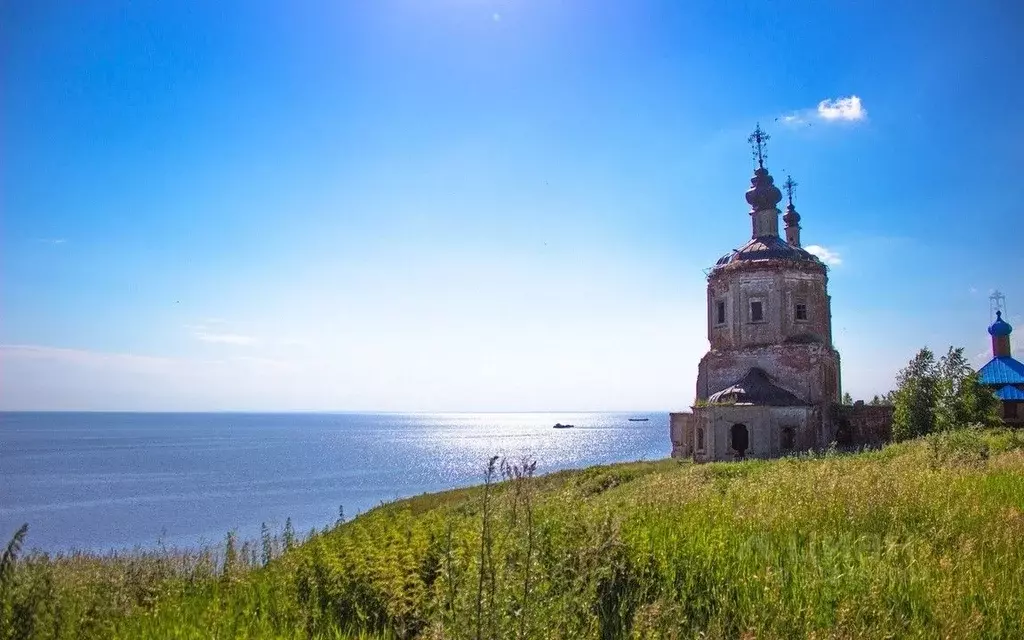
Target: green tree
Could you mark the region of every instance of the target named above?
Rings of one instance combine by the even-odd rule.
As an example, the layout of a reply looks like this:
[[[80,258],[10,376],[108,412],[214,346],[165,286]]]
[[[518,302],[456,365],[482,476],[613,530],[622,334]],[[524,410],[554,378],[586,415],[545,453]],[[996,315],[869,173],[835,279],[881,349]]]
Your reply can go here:
[[[890,391],[880,396],[876,394],[868,404],[874,406],[891,406],[893,403],[894,392]]]
[[[268,527],[264,521],[261,526],[262,559],[262,565],[265,566],[269,564],[274,557],[273,542],[273,538]]]
[[[239,570],[241,561],[239,557],[237,546],[237,537],[234,531],[228,531],[226,538],[223,565],[223,571],[222,576],[226,579],[235,575]]]
[[[854,401],[850,393],[847,392],[842,395],[842,405],[853,405]]]
[[[997,401],[993,394],[979,382],[977,374],[964,356],[964,348],[956,348],[950,347],[946,355],[939,360],[937,367],[936,430],[945,431],[977,424],[988,426],[997,423]]]
[[[290,516],[286,520],[283,535],[284,550],[287,551],[294,547],[297,542],[292,522]]]
[[[897,377],[897,386],[893,398],[894,410],[892,434],[897,442],[921,436],[934,431],[936,419],[935,412],[938,390],[938,383],[935,358],[933,352],[926,347],[920,350]]]

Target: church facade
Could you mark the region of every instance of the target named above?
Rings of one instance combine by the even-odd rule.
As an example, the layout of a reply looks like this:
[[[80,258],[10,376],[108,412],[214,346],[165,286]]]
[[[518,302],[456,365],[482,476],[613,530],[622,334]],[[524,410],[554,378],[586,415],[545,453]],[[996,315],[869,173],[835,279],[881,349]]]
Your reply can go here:
[[[764,164],[764,144],[768,137],[758,126],[751,138],[757,163],[746,198],[750,208],[751,238],[747,243],[722,257],[707,274],[707,332],[710,348],[699,362],[695,398],[690,412],[671,413],[672,456],[704,461],[780,456],[792,452],[825,447],[837,438],[841,420],[837,420],[840,395],[840,357],[832,343],[832,325],[827,266],[801,246],[801,219],[792,202],[794,182],[787,178],[788,205],[781,220],[786,224],[781,235],[779,225],[781,192]]]

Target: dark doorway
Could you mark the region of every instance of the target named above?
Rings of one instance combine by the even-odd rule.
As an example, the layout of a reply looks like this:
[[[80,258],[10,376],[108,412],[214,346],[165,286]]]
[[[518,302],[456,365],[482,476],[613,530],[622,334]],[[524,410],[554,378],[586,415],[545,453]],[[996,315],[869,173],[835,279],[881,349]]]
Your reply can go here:
[[[734,424],[731,429],[731,434],[732,448],[738,453],[738,457],[743,458],[749,446],[749,439],[747,427],[743,424]]]
[[[781,448],[785,451],[789,451],[793,449],[795,445],[795,429],[792,427],[784,427],[781,432]]]

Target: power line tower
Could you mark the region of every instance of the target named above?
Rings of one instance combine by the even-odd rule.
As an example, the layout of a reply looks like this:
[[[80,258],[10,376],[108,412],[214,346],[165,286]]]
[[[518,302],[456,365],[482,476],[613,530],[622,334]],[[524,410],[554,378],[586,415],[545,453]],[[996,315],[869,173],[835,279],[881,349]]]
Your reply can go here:
[[[995,320],[997,312],[1001,312],[1004,317],[1006,314],[1005,297],[999,290],[994,290],[989,297],[990,303],[990,323]]]

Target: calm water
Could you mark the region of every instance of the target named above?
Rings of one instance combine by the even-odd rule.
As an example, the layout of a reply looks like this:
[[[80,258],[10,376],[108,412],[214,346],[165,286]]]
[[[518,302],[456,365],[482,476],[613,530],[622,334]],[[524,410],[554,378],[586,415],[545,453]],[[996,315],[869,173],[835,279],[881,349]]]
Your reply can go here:
[[[342,504],[347,516],[396,498],[480,482],[486,461],[491,455],[534,456],[541,471],[669,456],[668,413],[634,414],[586,413],[576,414],[194,414],[66,413],[0,413],[0,538],[4,541],[23,521],[30,524],[28,546],[48,550],[84,548],[97,550],[163,543],[180,546],[219,542],[233,528],[241,537],[256,538],[262,521],[279,530],[288,516],[301,532],[333,522]],[[575,424],[575,429],[553,430],[554,422]],[[630,417],[648,417],[650,422],[627,422]]]

